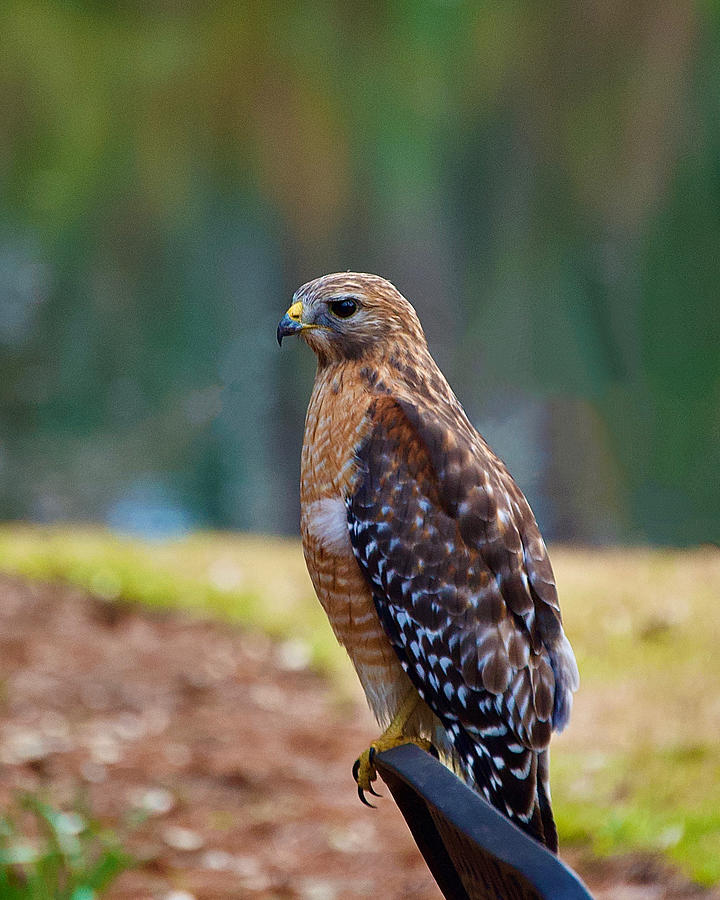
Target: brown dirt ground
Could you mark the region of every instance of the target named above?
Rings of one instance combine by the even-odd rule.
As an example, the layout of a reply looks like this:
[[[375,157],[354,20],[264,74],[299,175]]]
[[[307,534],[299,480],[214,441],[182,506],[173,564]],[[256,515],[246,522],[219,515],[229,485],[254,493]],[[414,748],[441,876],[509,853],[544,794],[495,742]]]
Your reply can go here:
[[[334,900],[341,898],[436,898],[440,896],[388,792],[374,812],[359,804],[350,770],[354,759],[377,732],[361,697],[343,702],[289,645],[280,646],[259,635],[173,613],[155,613],[119,603],[108,604],[67,586],[31,584],[2,576],[0,585],[0,803],[4,807],[18,789],[44,790],[56,805],[71,808],[84,791],[97,818],[121,831],[135,810],[146,810],[146,821],[130,830],[125,843],[141,863],[118,879],[107,897],[177,900],[247,897]],[[654,858],[636,855],[617,861],[596,861],[571,852],[564,856],[577,867],[599,900],[658,900],[720,896],[691,886]]]

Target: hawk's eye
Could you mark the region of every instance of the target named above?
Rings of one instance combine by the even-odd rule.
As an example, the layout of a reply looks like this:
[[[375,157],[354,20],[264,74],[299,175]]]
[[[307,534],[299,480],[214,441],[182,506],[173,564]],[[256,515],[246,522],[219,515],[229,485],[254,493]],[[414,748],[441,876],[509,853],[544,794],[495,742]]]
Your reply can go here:
[[[357,301],[351,298],[343,298],[345,299],[334,300],[329,302],[329,308],[333,315],[342,319],[346,319],[353,315],[357,310],[358,306]]]

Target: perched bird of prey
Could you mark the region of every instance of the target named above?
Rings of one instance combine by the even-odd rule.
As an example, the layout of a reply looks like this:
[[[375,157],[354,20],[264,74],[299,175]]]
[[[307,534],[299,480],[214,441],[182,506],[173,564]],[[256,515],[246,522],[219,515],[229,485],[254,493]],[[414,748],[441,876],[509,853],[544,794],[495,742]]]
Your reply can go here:
[[[564,633],[553,573],[544,543],[528,503],[503,464],[477,432],[431,356],[416,311],[391,283],[376,275],[349,273],[328,274],[300,287],[278,327],[278,338],[300,334],[317,356],[318,365],[306,420],[301,469],[301,530],[305,558],[314,587],[336,635],[349,654],[376,719],[386,730],[359,758],[354,771],[362,801],[375,778],[374,754],[410,740],[437,751],[468,783],[520,827],[556,852],[557,834],[551,809],[548,776],[548,747],[552,731],[566,726],[579,679],[574,654]]]

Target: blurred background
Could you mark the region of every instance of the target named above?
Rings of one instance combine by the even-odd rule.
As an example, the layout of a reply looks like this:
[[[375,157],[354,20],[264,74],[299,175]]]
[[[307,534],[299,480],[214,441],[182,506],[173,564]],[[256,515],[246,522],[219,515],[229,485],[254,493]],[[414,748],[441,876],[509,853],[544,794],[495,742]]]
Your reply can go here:
[[[720,837],[720,548],[720,521],[720,0],[487,0],[208,2],[181,0],[0,0],[0,768],[0,895],[7,896],[16,852],[31,860],[18,878],[26,886],[60,871],[60,881],[99,893],[97,871],[113,873],[128,863],[114,844],[89,850],[83,875],[75,840],[100,840],[76,791],[89,792],[92,811],[142,863],[109,897],[292,896],[307,900],[345,896],[355,874],[368,895],[436,896],[402,822],[361,817],[349,767],[376,731],[344,654],[334,640],[305,572],[297,536],[300,448],[315,359],[300,340],[276,344],[276,326],[298,285],[327,272],[350,269],[383,274],[416,305],[435,356],[474,422],[505,461],[531,502],[552,551],[566,624],[583,676],[570,727],[553,745],[553,799],[563,850],[602,900],[719,897]],[[50,837],[28,857],[22,817],[34,811]],[[15,822],[4,813],[17,790],[30,791]],[[138,802],[151,818],[124,839]],[[56,865],[60,845],[70,848],[65,875]]]
[[[434,354],[475,422],[515,474],[549,539],[588,544],[622,542],[691,545],[720,539],[720,3],[679,0],[472,3],[413,0],[375,7],[353,2],[220,3],[3,0],[0,15],[0,517],[35,521],[80,520],[161,537],[207,527],[293,534],[297,529],[299,450],[315,359],[298,341],[278,350],[274,329],[298,285],[325,272],[353,269],[386,275],[417,306]]]

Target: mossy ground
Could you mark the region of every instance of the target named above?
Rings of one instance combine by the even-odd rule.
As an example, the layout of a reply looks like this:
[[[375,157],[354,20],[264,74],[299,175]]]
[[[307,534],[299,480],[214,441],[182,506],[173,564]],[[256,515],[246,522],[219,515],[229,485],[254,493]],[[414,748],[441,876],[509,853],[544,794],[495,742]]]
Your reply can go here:
[[[559,584],[567,632],[577,653],[582,682],[569,729],[553,741],[553,800],[562,842],[586,847],[599,855],[658,849],[693,878],[708,885],[720,881],[720,613],[720,551],[594,550],[555,548],[551,552]],[[307,654],[343,688],[351,679],[349,667],[313,595],[297,540],[200,533],[181,540],[154,543],[122,538],[97,530],[8,526],[0,529],[0,570],[38,579],[69,581],[118,602],[136,602],[155,607],[179,607],[259,628]]]

